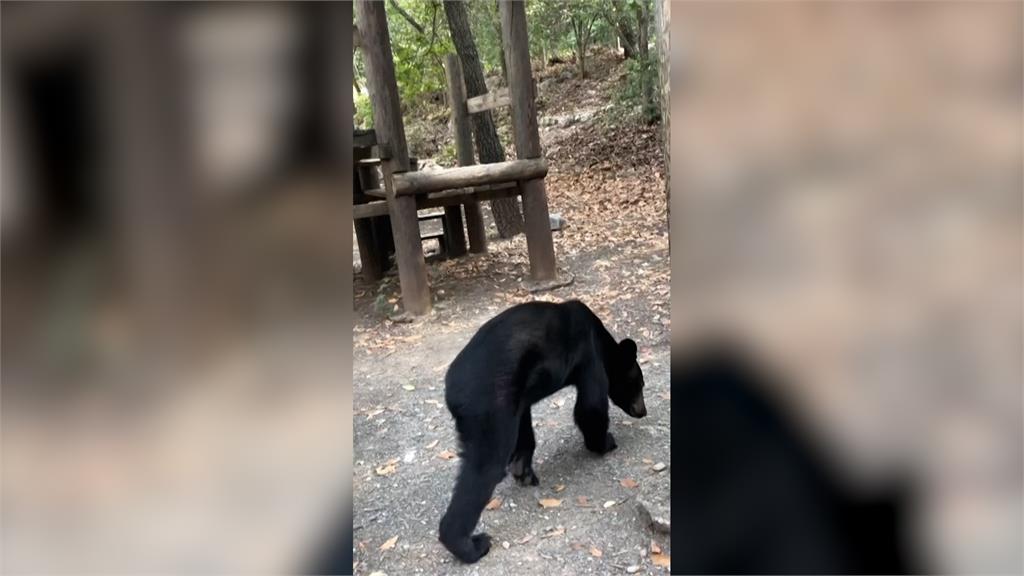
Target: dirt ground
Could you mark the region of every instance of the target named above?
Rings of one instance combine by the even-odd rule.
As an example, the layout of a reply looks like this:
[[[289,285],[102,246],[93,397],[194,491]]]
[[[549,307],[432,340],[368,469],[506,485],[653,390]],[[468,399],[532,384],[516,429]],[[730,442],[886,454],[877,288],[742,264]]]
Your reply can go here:
[[[595,59],[593,78],[581,82],[554,69],[540,80],[540,100],[554,103],[541,111],[542,136],[551,171],[546,179],[550,211],[562,215],[568,225],[553,236],[560,274],[574,280],[569,286],[533,295],[523,285],[529,270],[524,237],[507,240],[490,239],[489,253],[427,264],[435,311],[409,324],[387,319],[400,305],[398,280],[393,274],[375,285],[362,281],[356,260],[353,392],[355,461],[353,482],[356,574],[507,574],[537,571],[559,574],[668,573],[651,559],[667,564],[671,552],[668,536],[652,531],[637,503],[657,515],[668,517],[670,492],[669,273],[666,203],[656,128],[610,122],[609,93],[619,77],[620,64],[611,57]],[[649,416],[636,421],[613,407],[611,428],[620,448],[602,458],[587,453],[571,416],[575,391],[567,388],[533,407],[538,444],[534,465],[541,485],[524,489],[507,477],[495,491],[494,509],[484,511],[479,527],[495,540],[491,552],[474,566],[459,565],[437,540],[437,525],[449,501],[459,463],[454,428],[445,404],[443,379],[447,366],[481,324],[510,305],[535,299],[558,301],[578,297],[593,308],[616,338],[632,337],[639,343]],[[557,506],[541,507],[540,499],[557,499]],[[577,98],[575,108],[565,108],[565,96]]]

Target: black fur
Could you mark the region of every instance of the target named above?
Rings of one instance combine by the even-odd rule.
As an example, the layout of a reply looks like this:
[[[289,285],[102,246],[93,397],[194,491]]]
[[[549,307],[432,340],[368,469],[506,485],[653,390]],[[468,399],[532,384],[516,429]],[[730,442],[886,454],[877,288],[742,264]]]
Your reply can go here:
[[[921,568],[906,544],[903,524],[911,493],[903,485],[875,495],[855,493],[835,472],[772,395],[772,376],[738,348],[716,346],[672,362],[674,475],[672,490],[673,559],[672,572],[682,574],[905,574]]]
[[[302,574],[307,574],[321,576],[331,576],[348,575],[353,573],[353,546],[352,511],[350,504],[340,509],[333,517],[332,524],[324,535],[324,539],[317,542],[317,546],[312,557],[307,565],[303,566]]]
[[[572,384],[578,388],[574,416],[588,450],[601,455],[617,448],[614,438],[609,432],[608,399],[632,416],[641,417],[647,414],[643,399],[643,377],[636,360],[636,344],[628,339],[617,343],[593,312],[578,300],[559,304],[535,302],[512,307],[484,324],[450,365],[446,378],[446,402],[453,417],[462,448],[462,464],[449,507],[440,524],[440,540],[461,562],[474,563],[490,550],[490,537],[484,533],[472,535],[487,502],[509,467],[521,485],[538,485],[538,479],[531,465],[535,444],[530,411],[531,405]]]

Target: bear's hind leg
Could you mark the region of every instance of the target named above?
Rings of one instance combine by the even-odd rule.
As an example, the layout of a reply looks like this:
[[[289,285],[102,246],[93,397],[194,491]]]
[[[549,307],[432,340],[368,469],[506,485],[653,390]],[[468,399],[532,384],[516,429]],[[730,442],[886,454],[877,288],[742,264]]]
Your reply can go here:
[[[536,445],[530,410],[527,406],[519,420],[519,427],[516,447],[513,452],[510,464],[511,471],[518,484],[524,486],[535,486],[540,483],[532,467],[532,461]]]
[[[473,438],[467,437],[463,428],[459,427],[463,442],[463,459],[450,504],[440,523],[439,538],[443,545],[462,562],[469,564],[475,563],[490,551],[491,537],[485,533],[472,534],[486,505],[491,498],[496,487],[506,474],[506,468],[516,437],[517,429],[515,419],[511,416],[507,418],[495,418],[486,422]]]

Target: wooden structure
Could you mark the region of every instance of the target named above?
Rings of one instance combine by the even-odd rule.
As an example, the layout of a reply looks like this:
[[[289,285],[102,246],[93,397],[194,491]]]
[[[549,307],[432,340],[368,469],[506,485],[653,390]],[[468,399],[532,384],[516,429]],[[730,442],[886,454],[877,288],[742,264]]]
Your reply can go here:
[[[535,281],[554,280],[556,272],[544,179],[548,166],[542,157],[536,114],[535,91],[530,65],[525,6],[521,1],[500,3],[503,44],[507,60],[509,90],[466,99],[457,57],[449,56],[447,75],[455,128],[459,167],[427,172],[414,172],[410,163],[400,106],[384,3],[371,0],[358,0],[355,5],[357,21],[356,44],[363,51],[380,160],[359,160],[369,166],[378,161],[383,175],[380,187],[363,189],[363,194],[381,199],[355,205],[353,211],[358,233],[359,220],[389,215],[405,310],[417,316],[429,312],[431,303],[417,209],[445,206],[446,239],[454,256],[465,252],[465,236],[462,231],[462,207],[465,211],[470,247],[475,253],[487,250],[479,201],[502,197],[522,195],[531,277]],[[468,115],[510,104],[517,160],[475,166]]]

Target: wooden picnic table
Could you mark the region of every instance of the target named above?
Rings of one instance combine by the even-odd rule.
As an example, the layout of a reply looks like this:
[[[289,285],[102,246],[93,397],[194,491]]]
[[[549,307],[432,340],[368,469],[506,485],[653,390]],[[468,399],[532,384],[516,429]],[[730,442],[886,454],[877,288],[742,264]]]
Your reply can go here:
[[[381,161],[374,153],[377,146],[376,135],[373,129],[366,130],[356,129],[353,135],[353,149],[354,177],[353,188],[354,222],[359,252],[365,278],[370,281],[379,280],[392,267],[391,258],[395,250],[390,216],[386,211],[376,210],[370,217],[363,217],[361,212],[356,206],[378,203],[385,198],[380,181],[378,170]],[[461,227],[461,213],[457,223],[449,214],[434,211],[419,215],[419,221],[442,220],[442,231],[420,235],[423,240],[437,239],[442,255],[459,255],[466,250],[458,250],[458,235],[455,226]],[[418,162],[416,158],[410,158],[411,170],[416,171]]]

